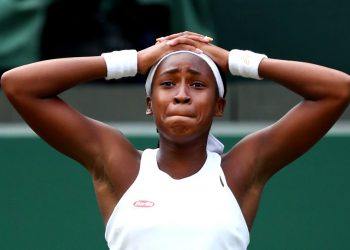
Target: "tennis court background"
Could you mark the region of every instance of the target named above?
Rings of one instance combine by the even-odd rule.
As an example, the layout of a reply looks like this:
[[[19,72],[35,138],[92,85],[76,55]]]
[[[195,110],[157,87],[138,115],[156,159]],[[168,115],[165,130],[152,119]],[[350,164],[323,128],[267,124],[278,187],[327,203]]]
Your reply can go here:
[[[0,249],[9,250],[25,249],[46,250],[107,249],[104,237],[104,227],[98,209],[89,175],[81,166],[53,149],[23,126],[19,125],[0,129],[0,145],[1,151],[0,166],[0,195],[1,199],[0,214]],[[345,249],[348,244],[348,232],[350,204],[349,193],[350,159],[349,155],[350,135],[348,130],[349,126],[345,124],[321,140],[313,149],[276,175],[268,184],[264,192],[261,204],[251,236],[250,250],[304,249],[313,250]],[[229,133],[228,123],[218,129],[218,136],[228,149],[246,133],[259,127],[253,123],[233,128],[234,133]],[[140,128],[129,131],[136,124],[123,125],[129,129],[126,133],[135,146],[141,149],[156,144],[156,138],[146,125],[141,125],[145,134],[136,133]]]

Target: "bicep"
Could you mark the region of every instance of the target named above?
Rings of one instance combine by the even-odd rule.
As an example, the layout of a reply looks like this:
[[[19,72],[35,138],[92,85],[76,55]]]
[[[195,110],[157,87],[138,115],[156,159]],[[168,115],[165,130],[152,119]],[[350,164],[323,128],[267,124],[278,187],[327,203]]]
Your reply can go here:
[[[309,149],[321,139],[333,125],[342,113],[342,109],[337,109],[335,105],[333,105],[331,101],[325,101],[321,102],[306,100],[297,105],[278,121],[265,129],[257,133],[259,145],[257,154],[259,164],[257,166],[257,175],[262,179],[266,180],[279,170],[293,161],[309,150]]]
[[[237,181],[243,185],[250,186],[256,183],[263,184],[274,174],[309,150],[312,146],[320,140],[334,124],[341,114],[342,110],[335,107],[331,101],[317,102],[305,100],[294,107],[279,120],[270,126],[249,135],[244,138],[230,151],[224,156],[226,172],[231,176],[241,176]]]
[[[29,100],[22,100],[21,105],[16,105],[16,108],[23,118],[32,129],[36,133],[50,145],[60,152],[77,161],[89,169],[93,165],[96,158],[100,153],[103,135],[103,133],[107,133],[107,128],[106,128],[98,122],[86,117],[57,97],[52,98]]]

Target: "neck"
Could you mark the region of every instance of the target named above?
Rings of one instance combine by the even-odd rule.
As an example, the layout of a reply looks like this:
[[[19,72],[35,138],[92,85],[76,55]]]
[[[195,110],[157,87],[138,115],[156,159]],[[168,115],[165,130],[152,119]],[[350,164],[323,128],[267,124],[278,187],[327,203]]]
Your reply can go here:
[[[164,139],[160,138],[159,150],[157,156],[157,161],[159,169],[165,172],[175,179],[179,179],[187,177],[192,175],[199,171],[205,162],[207,157],[206,147],[207,139],[199,139],[195,141],[188,143],[176,143],[167,141],[163,138]]]

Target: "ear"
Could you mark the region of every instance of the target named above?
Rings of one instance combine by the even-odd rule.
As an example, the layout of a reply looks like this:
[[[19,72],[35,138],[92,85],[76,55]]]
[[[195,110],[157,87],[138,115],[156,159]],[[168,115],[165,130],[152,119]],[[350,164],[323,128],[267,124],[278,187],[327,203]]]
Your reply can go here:
[[[224,110],[226,104],[226,100],[223,98],[219,97],[217,100],[216,105],[215,115],[216,117],[220,117],[223,116]]]
[[[146,115],[153,115],[152,106],[152,101],[150,96],[147,96],[146,99]]]

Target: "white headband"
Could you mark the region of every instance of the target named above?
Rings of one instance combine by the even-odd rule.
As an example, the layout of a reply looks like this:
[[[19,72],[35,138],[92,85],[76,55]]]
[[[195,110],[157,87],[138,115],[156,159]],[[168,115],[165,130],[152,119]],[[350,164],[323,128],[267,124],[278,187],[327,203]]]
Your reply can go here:
[[[180,53],[189,53],[197,56],[201,58],[208,64],[212,71],[216,80],[217,85],[219,94],[220,97],[224,97],[224,85],[219,70],[216,65],[214,61],[208,56],[203,53],[195,53],[191,51],[184,50],[180,50],[178,51],[172,52],[168,54],[163,57],[154,65],[152,67],[150,70],[146,80],[145,87],[147,95],[150,95],[152,83],[155,71],[163,60],[172,55]]]

